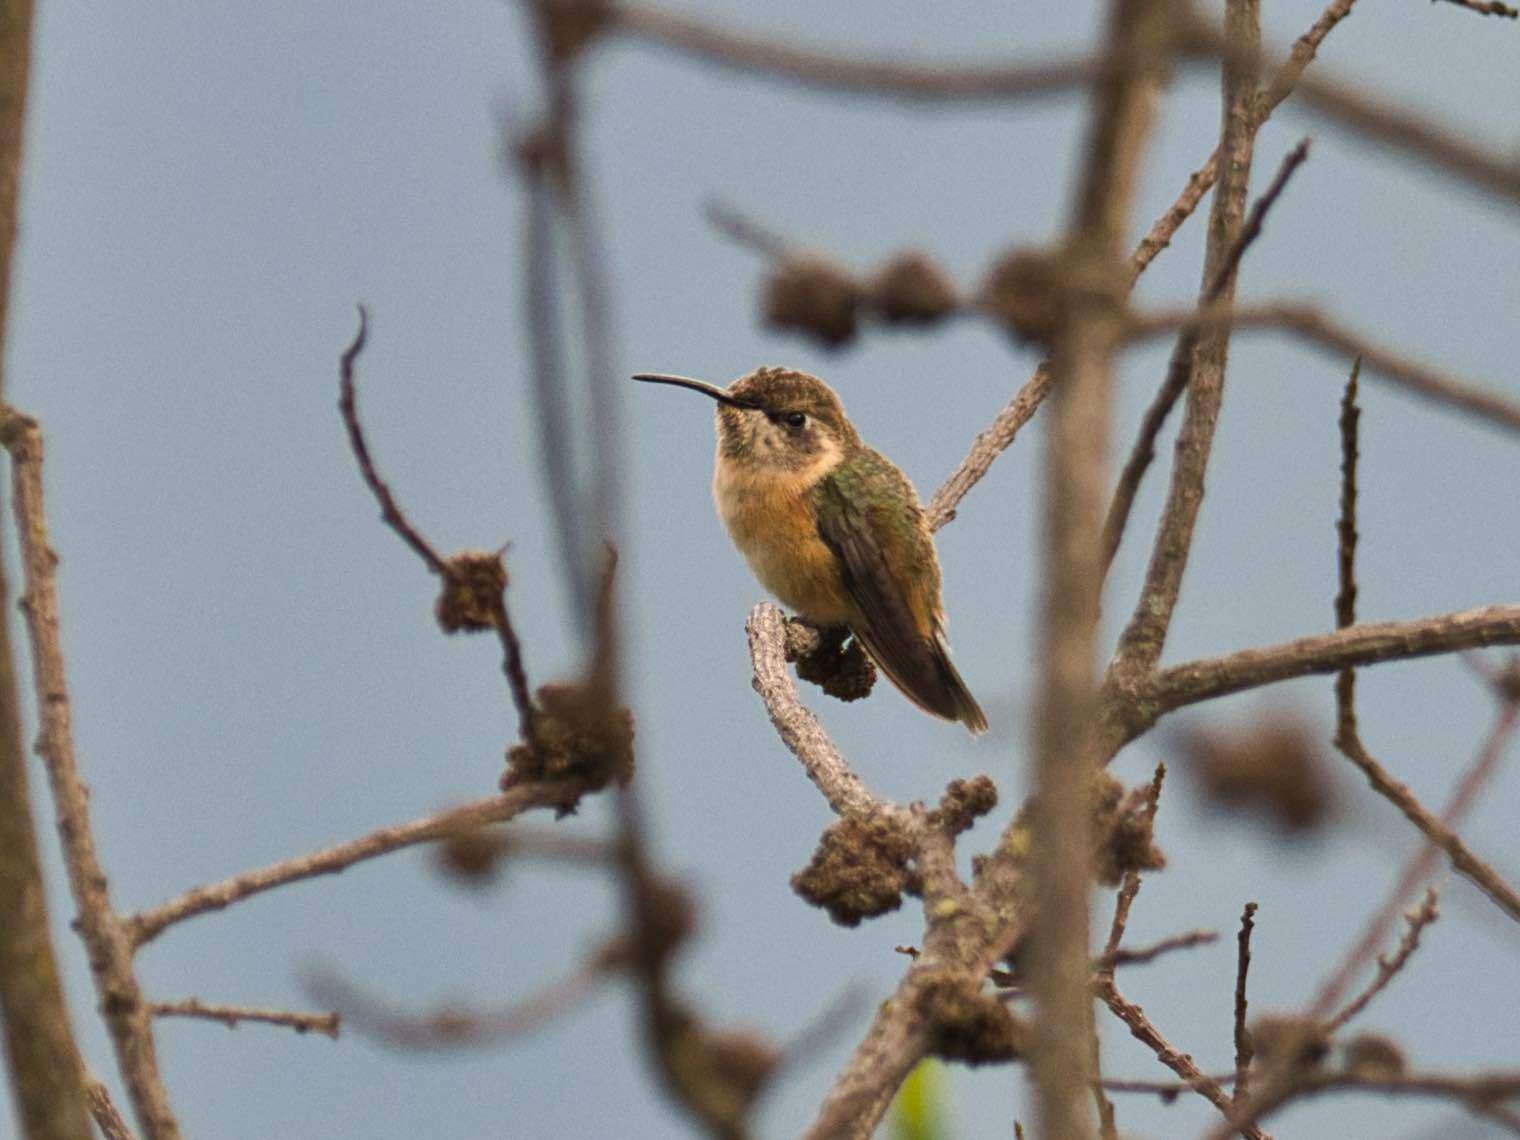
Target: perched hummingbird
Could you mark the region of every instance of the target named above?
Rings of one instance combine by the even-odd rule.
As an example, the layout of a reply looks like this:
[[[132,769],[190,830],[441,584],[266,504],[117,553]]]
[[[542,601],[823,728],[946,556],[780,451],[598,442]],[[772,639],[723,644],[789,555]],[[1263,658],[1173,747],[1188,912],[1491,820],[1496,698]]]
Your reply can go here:
[[[713,488],[718,513],[761,584],[805,619],[822,627],[847,627],[898,689],[921,709],[980,733],[987,728],[986,718],[951,661],[944,633],[940,571],[931,535],[912,484],[893,463],[862,442],[836,394],[822,380],[798,371],[769,367],[750,372],[725,389],[695,379],[663,374],[637,374],[635,380],[675,385],[701,392],[716,400],[717,447]]]

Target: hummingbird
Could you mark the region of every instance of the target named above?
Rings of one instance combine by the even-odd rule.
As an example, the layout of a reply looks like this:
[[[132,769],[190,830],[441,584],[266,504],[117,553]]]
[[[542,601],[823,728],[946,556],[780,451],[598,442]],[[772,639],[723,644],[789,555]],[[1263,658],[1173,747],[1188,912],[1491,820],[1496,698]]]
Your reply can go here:
[[[913,704],[937,717],[962,723],[974,734],[987,730],[987,719],[952,662],[944,631],[940,570],[930,530],[912,484],[894,464],[863,442],[833,390],[816,376],[777,367],[761,367],[724,388],[684,376],[641,372],[634,380],[679,386],[702,393],[716,401],[717,444],[713,488],[718,514],[761,585],[804,619],[824,628],[847,627],[885,675]]]

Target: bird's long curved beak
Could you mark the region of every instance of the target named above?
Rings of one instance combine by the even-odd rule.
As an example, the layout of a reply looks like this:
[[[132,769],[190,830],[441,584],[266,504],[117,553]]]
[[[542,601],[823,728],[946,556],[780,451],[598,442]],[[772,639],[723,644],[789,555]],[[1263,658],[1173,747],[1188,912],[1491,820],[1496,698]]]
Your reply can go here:
[[[700,380],[672,374],[641,373],[634,374],[632,378],[637,381],[665,384],[687,388],[708,395],[719,403],[734,407],[753,410],[760,406],[756,403],[733,396],[720,387]]]

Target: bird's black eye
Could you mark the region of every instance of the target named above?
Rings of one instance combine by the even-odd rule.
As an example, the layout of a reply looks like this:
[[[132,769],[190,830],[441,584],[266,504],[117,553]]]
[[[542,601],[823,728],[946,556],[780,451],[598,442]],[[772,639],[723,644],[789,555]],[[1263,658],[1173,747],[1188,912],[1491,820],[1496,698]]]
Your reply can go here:
[[[806,421],[806,414],[800,411],[796,411],[784,414],[783,418],[787,426],[796,429],[803,427]]]

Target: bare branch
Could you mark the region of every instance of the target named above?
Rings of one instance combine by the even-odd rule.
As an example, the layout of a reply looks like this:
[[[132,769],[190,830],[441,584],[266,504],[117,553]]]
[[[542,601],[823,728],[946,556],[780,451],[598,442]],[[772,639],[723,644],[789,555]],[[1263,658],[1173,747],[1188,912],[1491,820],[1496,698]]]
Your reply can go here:
[[[1149,945],[1132,949],[1117,949],[1110,953],[1105,953],[1099,961],[1099,969],[1112,968],[1149,963],[1170,952],[1210,944],[1218,940],[1218,931],[1192,930],[1169,936]]]
[[[1320,45],[1336,25],[1349,15],[1356,0],[1333,0],[1307,32],[1295,41],[1289,57],[1279,68],[1261,96],[1253,113],[1258,128],[1291,93],[1303,71],[1314,58]],[[1141,274],[1159,252],[1167,246],[1178,228],[1193,212],[1217,179],[1219,153],[1217,148],[1202,166],[1191,174],[1186,185],[1176,201],[1156,222],[1136,249],[1131,262],[1132,281]]]
[[[1463,135],[1450,126],[1367,93],[1366,87],[1321,76],[1308,76],[1299,81],[1300,100],[1361,136],[1377,141],[1418,160],[1439,173],[1455,176],[1496,196],[1507,200],[1510,205],[1520,204],[1520,163]]]
[[[1295,1032],[1303,1039],[1319,1031],[1356,976],[1377,951],[1404,900],[1429,876],[1440,849],[1426,842],[1406,864],[1383,906],[1369,918],[1361,934],[1343,956],[1337,968],[1322,984]],[[1259,1120],[1300,1093],[1311,1090],[1307,1075],[1291,1063],[1299,1048],[1291,1041],[1279,1050],[1283,1058],[1268,1068],[1254,1093],[1236,1104],[1226,1125],[1211,1131],[1209,1140],[1223,1140],[1232,1131]],[[1441,818],[1444,826],[1453,826],[1465,813],[1493,772],[1520,717],[1520,701],[1503,702],[1486,741],[1457,787]],[[1386,977],[1369,988],[1367,1001],[1388,983]]]
[[[114,1102],[104,1084],[91,1076],[87,1082],[86,1090],[89,1110],[104,1140],[135,1140],[133,1133]]]
[[[219,1022],[232,1029],[245,1022],[261,1023],[292,1028],[299,1034],[313,1032],[322,1034],[336,1040],[340,1032],[340,1018],[338,1013],[314,1013],[205,1003],[194,997],[173,1002],[149,1002],[150,1012],[156,1017],[180,1017],[201,1019]]]
[[[1419,946],[1422,933],[1438,916],[1438,892],[1432,887],[1427,889],[1421,903],[1404,914],[1406,929],[1395,952],[1391,958],[1378,955],[1376,975],[1363,991],[1351,1000],[1337,1013],[1326,1022],[1326,1033],[1334,1033],[1362,1011],[1394,978]]]
[[[366,307],[359,305],[359,326],[354,339],[340,357],[340,395],[339,406],[353,452],[358,463],[363,479],[380,506],[382,519],[423,561],[433,573],[441,576],[445,575],[445,563],[431,545],[411,523],[399,506],[388,486],[380,476],[372,460],[358,415],[355,366],[367,342],[368,320]]]
[[[870,792],[845,761],[814,714],[801,703],[785,662],[786,621],[778,607],[767,602],[752,608],[746,626],[754,673],[753,686],[764,702],[770,718],[786,747],[794,754],[839,817],[863,817],[884,813],[900,816],[906,823],[907,812]]]
[[[1329,1092],[1358,1091],[1397,1096],[1428,1096],[1453,1100],[1471,1112],[1501,1124],[1512,1132],[1520,1135],[1520,1116],[1504,1107],[1503,1102],[1520,1094],[1520,1073],[1504,1072],[1453,1075],[1416,1073],[1395,1075],[1375,1075],[1343,1070],[1302,1072],[1272,1100],[1264,1103],[1259,1115],[1264,1117],[1290,1100]],[[1219,1128],[1214,1135],[1221,1138],[1228,1133]]]
[[[1199,334],[1195,347],[1179,345],[1176,371],[1187,374],[1175,387],[1187,394],[1169,487],[1140,595],[1121,637],[1110,673],[1152,670],[1160,658],[1180,591],[1205,490],[1205,480],[1222,399],[1230,335]],[[1240,58],[1260,52],[1259,12],[1254,5],[1226,11],[1226,39],[1229,52],[1225,57],[1219,181],[1211,211],[1200,292],[1201,302],[1228,301],[1234,296],[1237,247],[1241,245],[1256,131],[1256,72]]]
[[[42,475],[43,439],[36,421],[6,406],[0,409],[0,440],[11,454],[15,521],[19,535],[26,585],[22,605],[32,646],[34,684],[40,725],[38,749],[49,777],[69,881],[78,910],[77,927],[86,947],[100,1006],[135,1111],[148,1140],[178,1140],[180,1133],[159,1068],[150,1017],[132,962],[133,943],[126,925],[114,910],[94,836],[87,791],[79,769],[72,729],[72,711],[62,646],[60,610],[56,578],[57,557],[48,533]]]
[[[975,484],[984,476],[998,456],[1011,445],[1020,429],[1032,418],[1050,390],[1051,372],[1047,362],[1041,364],[989,426],[975,438],[967,455],[941,485],[924,510],[931,530],[936,531],[955,518],[958,504]]]
[[[1430,875],[1441,849],[1427,841],[1409,861],[1383,907],[1369,920],[1361,936],[1345,956],[1340,967],[1321,987],[1311,1008],[1311,1018],[1317,1021],[1330,1013],[1355,975],[1375,952],[1400,909],[1419,884]],[[1492,728],[1472,765],[1463,776],[1441,816],[1442,825],[1450,829],[1462,819],[1475,801],[1479,792],[1494,773],[1520,717],[1520,703],[1511,701],[1501,705]]]
[[[1412,794],[1407,786],[1393,777],[1365,748],[1358,737],[1344,737],[1338,733],[1336,745],[1363,773],[1374,790],[1390,802],[1433,844],[1446,853],[1454,869],[1481,891],[1511,919],[1520,923],[1520,891],[1503,879],[1491,865],[1474,854],[1454,831],[1446,826]]]
[[[987,429],[977,435],[969,452],[934,494],[925,513],[935,531],[956,517],[956,507],[973,486],[980,481],[997,457],[1012,444],[1020,429],[1032,418],[1049,390],[1050,377],[1048,361],[1043,363]],[[1191,176],[1175,202],[1157,220],[1132,253],[1129,264],[1129,281],[1131,287],[1194,211],[1217,179],[1218,150]],[[1332,0],[1313,26],[1295,42],[1289,59],[1281,66],[1252,114],[1258,127],[1268,119],[1274,109],[1286,99],[1332,29],[1349,14],[1356,0]]]
[[[1306,637],[1276,645],[1244,650],[1221,657],[1197,660],[1158,671],[1152,679],[1138,682],[1143,702],[1156,702],[1158,715],[1227,694],[1307,675],[1333,673],[1345,667],[1401,660],[1493,645],[1520,645],[1520,605],[1498,605],[1407,621],[1359,624],[1333,633]]]
[[[334,1008],[334,1036],[339,1015],[353,1031],[399,1047],[411,1049],[455,1049],[490,1045],[528,1034],[579,1005],[595,993],[616,958],[615,941],[585,959],[571,974],[550,984],[528,998],[493,1009],[473,1010],[448,1005],[430,1014],[402,1014],[328,970],[308,977],[307,987],[318,1000]]]
[[[1096,283],[1097,289],[1071,291],[1051,342],[1052,408],[1045,445],[1041,621],[1038,651],[1042,665],[1035,736],[1033,833],[1034,927],[1031,937],[1029,981],[1037,1016],[1030,1060],[1040,1133],[1052,1140],[1078,1140],[1091,1134],[1087,1101],[1092,1080],[1090,1040],[1094,1031],[1088,956],[1091,876],[1090,784],[1096,760],[1090,730],[1094,712],[1096,637],[1102,574],[1101,523],[1109,447],[1112,371],[1120,329],[1107,295],[1109,283],[1123,280],[1122,244],[1145,150],[1149,143],[1160,68],[1133,66],[1094,89],[1084,150],[1086,156],[1063,244],[1063,277]],[[1110,6],[1104,53],[1116,57],[1159,57],[1169,36],[1167,5],[1117,0]],[[1233,10],[1254,0],[1231,0]]]
[[[1366,748],[1359,734],[1355,706],[1355,670],[1348,667],[1339,672],[1335,687],[1337,713],[1336,748],[1363,772],[1374,791],[1388,800],[1433,843],[1447,853],[1454,868],[1472,882],[1515,921],[1520,921],[1520,895],[1486,863],[1474,856],[1457,835],[1445,826],[1401,783],[1394,779]],[[1360,367],[1359,357],[1348,380],[1341,411],[1342,469],[1341,511],[1338,526],[1338,575],[1340,583],[1335,605],[1337,628],[1347,628],[1355,622],[1357,592],[1355,562],[1358,537],[1356,516],[1360,410],[1357,404],[1357,386]]]
[[[85,1108],[86,1080],[63,989],[49,923],[42,859],[33,812],[18,679],[21,655],[10,631],[10,582],[0,550],[0,916],[0,1020],[15,1123],[34,1140],[88,1140],[92,1132]],[[33,0],[14,0],[0,10],[0,391],[3,395],[11,325],[10,289],[19,276],[12,267],[20,224],[22,174],[35,16]]]
[[[1201,309],[1158,312],[1134,319],[1129,329],[1137,340],[1173,328],[1229,324],[1238,330],[1277,329],[1291,332],[1340,360],[1360,357],[1367,368],[1384,379],[1422,398],[1460,410],[1508,431],[1520,431],[1520,404],[1468,381],[1397,354],[1370,341],[1314,307],[1293,301],[1234,307],[1218,304]]]
[[[1237,969],[1235,990],[1233,1031],[1235,1051],[1235,1077],[1234,1098],[1237,1102],[1248,1093],[1248,1075],[1254,1052],[1247,1024],[1248,999],[1247,994],[1247,982],[1251,956],[1251,939],[1254,928],[1254,917],[1259,905],[1248,901],[1243,908],[1238,939]]]
[[[1520,11],[1497,0],[1446,0],[1446,2],[1462,7],[1482,15],[1513,19],[1520,19]]]
[[[1207,1099],[1228,1117],[1232,1107],[1232,1101],[1218,1080],[1203,1073],[1188,1054],[1183,1053],[1167,1040],[1138,1006],[1126,1000],[1118,990],[1111,977],[1099,978],[1098,996],[1129,1029],[1132,1035],[1154,1053],[1160,1062],[1179,1076],[1187,1087]],[[1240,1128],[1241,1134],[1253,1140],[1263,1140],[1265,1134],[1252,1124]],[[1106,1087],[1115,1088],[1110,1082]]]
[[[1119,546],[1140,484],[1155,454],[1155,442],[1173,407],[1184,391],[1192,374],[1192,364],[1198,341],[1198,335],[1185,332],[1179,338],[1170,360],[1165,380],[1142,420],[1139,434],[1118,480],[1104,525],[1104,551],[1105,577]],[[1282,192],[1291,176],[1308,156],[1309,139],[1304,139],[1286,156],[1268,189],[1255,202],[1239,235],[1205,290],[1205,306],[1216,302],[1230,284],[1245,252],[1261,233],[1265,216]]]
[[[610,18],[618,29],[647,42],[741,72],[782,79],[825,90],[930,102],[1000,100],[1057,94],[1092,83],[1115,65],[1090,57],[1073,57],[1034,64],[1002,63],[938,65],[903,62],[897,59],[857,59],[730,31],[714,23],[633,4],[621,3],[611,6]]]
[[[438,840],[488,824],[500,823],[533,808],[561,808],[575,803],[588,787],[582,780],[522,782],[507,791],[407,823],[380,828],[358,838],[303,856],[285,860],[214,883],[199,886],[125,920],[132,946],[139,947],[155,938],[168,926],[206,912],[217,910],[287,883],[343,871],[354,864],[418,844]]]

